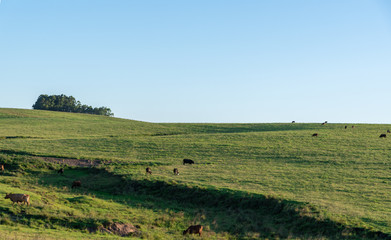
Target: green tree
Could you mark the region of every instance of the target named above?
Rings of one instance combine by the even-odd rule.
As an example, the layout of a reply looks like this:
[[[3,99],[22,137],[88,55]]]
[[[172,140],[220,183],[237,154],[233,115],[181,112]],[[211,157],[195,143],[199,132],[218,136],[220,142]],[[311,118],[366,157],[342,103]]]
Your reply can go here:
[[[104,107],[94,108],[91,106],[83,105],[72,96],[67,96],[63,94],[59,95],[51,95],[41,94],[33,105],[33,109],[47,110],[54,111],[71,112],[80,113],[84,113],[109,116],[114,116],[110,108]]]

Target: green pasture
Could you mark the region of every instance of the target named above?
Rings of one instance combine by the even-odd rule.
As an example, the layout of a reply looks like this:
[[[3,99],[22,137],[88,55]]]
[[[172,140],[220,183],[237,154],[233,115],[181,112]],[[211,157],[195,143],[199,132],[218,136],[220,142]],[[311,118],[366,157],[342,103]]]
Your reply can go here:
[[[89,233],[85,230],[87,225],[97,225],[116,220],[140,225],[144,239],[179,239],[184,228],[193,223],[205,224],[207,228],[204,238],[227,239],[231,238],[264,239],[288,238],[293,239],[332,239],[336,236],[325,232],[329,229],[344,228],[348,229],[359,228],[374,232],[380,231],[391,235],[391,141],[387,138],[379,138],[391,125],[379,124],[350,124],[286,123],[264,124],[208,124],[150,123],[93,115],[17,109],[0,109],[0,158],[15,165],[15,169],[8,169],[0,179],[0,193],[19,191],[31,194],[33,203],[25,212],[31,217],[24,221],[14,221],[22,206],[12,206],[9,200],[0,198],[0,205],[5,211],[0,224],[0,239],[7,225],[29,236],[36,234],[48,225],[53,233],[61,235],[61,231],[71,231],[74,240]],[[220,192],[232,192],[233,196],[258,196],[283,201],[289,210],[270,214],[259,208],[255,214],[252,209],[234,202],[239,207],[223,210],[207,203],[186,205],[169,197],[173,194],[170,186],[177,186],[177,191],[187,193],[184,187],[201,191],[194,195],[200,198],[209,194],[209,199],[222,198]],[[96,171],[66,166],[66,173],[63,177],[53,173],[59,166],[54,164],[48,165],[38,157],[52,157],[99,160],[103,163]],[[311,232],[315,223],[311,220],[301,233],[293,229],[303,225],[301,217],[308,217],[316,220],[316,224],[332,222],[336,227],[326,227],[322,230]],[[69,188],[71,181],[78,177],[89,183],[81,189],[73,191]],[[182,166],[183,157],[193,159],[197,164]],[[347,231],[338,237],[356,239],[354,233]],[[79,219],[83,227],[74,227],[71,219]],[[152,168],[152,176],[146,176],[144,169],[148,166]],[[173,168],[178,168],[181,175],[175,176],[172,172]],[[141,190],[135,186],[151,189],[151,193]],[[162,196],[154,189],[161,186]],[[295,217],[283,215],[295,213],[299,214]],[[312,133],[318,133],[318,137],[312,137]],[[185,201],[196,201],[190,197]],[[94,234],[101,238],[105,235]]]

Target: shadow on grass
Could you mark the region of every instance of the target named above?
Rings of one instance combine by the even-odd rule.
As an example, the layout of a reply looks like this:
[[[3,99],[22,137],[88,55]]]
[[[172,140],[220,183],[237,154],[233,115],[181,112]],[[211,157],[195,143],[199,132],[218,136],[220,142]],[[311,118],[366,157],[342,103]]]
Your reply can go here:
[[[7,221],[15,222],[20,224],[29,225],[33,222],[39,221],[44,222],[47,228],[49,223],[51,226],[58,225],[63,227],[81,230],[90,229],[96,228],[103,225],[107,225],[107,222],[103,220],[99,220],[88,218],[60,218],[58,217],[35,214],[28,214],[25,210],[28,206],[11,205],[12,209],[10,207],[6,207],[0,206],[0,212],[2,213],[0,219],[0,224],[7,224]],[[9,219],[4,216],[8,215]]]
[[[145,180],[135,180],[125,176],[115,175],[103,169],[89,168],[68,169],[69,177],[72,177],[72,171],[81,171],[85,174],[81,179],[83,183],[81,191],[87,191],[102,199],[110,199],[114,201],[110,196],[115,195],[130,197],[129,205],[131,201],[136,201],[144,207],[151,208],[155,210],[165,210],[182,211],[188,216],[193,216],[193,224],[200,224],[209,226],[211,230],[217,233],[229,233],[239,238],[284,238],[290,238],[311,239],[315,238],[340,239],[391,239],[391,235],[363,228],[351,227],[326,219],[321,218],[319,212],[308,204],[274,198],[261,195],[225,189],[204,188],[167,183],[162,181]],[[46,182],[48,184],[55,184],[55,177]],[[41,180],[48,180],[49,176],[43,176]],[[124,205],[123,198],[119,202]]]
[[[266,132],[281,131],[304,130],[316,129],[320,128],[318,124],[299,124],[301,123],[291,124],[287,123],[283,124],[282,123],[278,124],[271,124],[267,123],[261,124],[225,124],[177,124],[177,126],[186,126],[186,129],[190,129],[190,134],[191,132],[200,133],[206,133],[210,134],[217,133],[237,133],[260,132]]]
[[[70,184],[76,178],[82,181],[82,188],[70,191],[80,192],[87,192],[105,200],[112,200],[122,204],[139,204],[144,207],[156,210],[164,210],[180,211],[190,218],[189,224],[201,224],[207,226],[216,233],[228,233],[238,238],[268,238],[333,239],[391,239],[389,234],[362,228],[347,226],[321,217],[321,214],[308,204],[244,192],[223,189],[205,188],[189,186],[150,179],[133,179],[128,175],[116,175],[102,168],[68,168],[63,175],[58,175],[56,171],[46,172],[39,172],[38,169],[51,168],[42,159],[19,157],[18,158],[2,159],[17,171],[31,172],[37,179],[40,184],[47,186],[55,186],[62,188]],[[17,213],[13,209],[0,207],[2,213],[8,214],[22,224],[29,224],[31,219],[41,220],[52,225],[59,225],[70,228],[81,229],[86,229],[104,224],[102,220],[87,218],[60,218],[22,213]],[[120,196],[113,199],[113,195]],[[74,201],[80,201],[77,197]]]

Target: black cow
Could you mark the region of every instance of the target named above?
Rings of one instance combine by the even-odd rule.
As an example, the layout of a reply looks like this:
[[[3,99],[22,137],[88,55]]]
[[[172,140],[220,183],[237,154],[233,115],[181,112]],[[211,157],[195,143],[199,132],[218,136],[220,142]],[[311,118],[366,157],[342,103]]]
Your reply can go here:
[[[183,159],[183,165],[188,164],[194,164],[194,161],[190,159]]]
[[[149,167],[147,167],[146,170],[146,174],[152,174],[151,168]]]
[[[382,138],[386,138],[386,134],[382,134],[378,137]]]
[[[391,133],[391,131],[389,130],[387,130],[387,133]]]
[[[347,129],[347,126],[345,126],[345,129]]]
[[[64,172],[64,169],[62,168],[58,170],[57,173],[61,174],[61,176]]]
[[[175,175],[179,175],[179,172],[177,168],[173,168],[175,169],[173,171]]]
[[[318,133],[315,133],[311,136],[314,137],[318,137]]]

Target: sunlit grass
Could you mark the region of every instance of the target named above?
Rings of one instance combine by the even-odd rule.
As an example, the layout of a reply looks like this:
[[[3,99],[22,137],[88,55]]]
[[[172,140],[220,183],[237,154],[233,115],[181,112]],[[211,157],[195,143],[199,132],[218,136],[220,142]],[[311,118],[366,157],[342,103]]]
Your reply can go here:
[[[355,124],[355,128],[344,128],[345,124],[273,124],[156,124],[99,116],[40,111],[9,109],[0,109],[0,150],[7,150],[40,156],[53,156],[84,159],[113,160],[113,164],[105,167],[111,172],[128,176],[134,179],[144,179],[211,188],[237,190],[282,198],[310,204],[322,210],[322,214],[335,221],[391,233],[391,178],[389,173],[391,169],[391,142],[387,139],[380,139],[379,135],[389,129],[391,125],[363,124]],[[47,184],[56,186],[57,199],[66,198],[67,190],[62,191],[58,183],[65,184],[65,179],[46,177]],[[7,181],[0,186],[0,193],[23,187],[23,179],[21,176],[17,182]],[[193,165],[182,165],[182,158],[191,158],[197,163]],[[105,214],[105,208],[87,213],[99,217]],[[145,166],[150,166],[153,172],[152,176],[145,176]],[[113,204],[109,206],[116,211],[123,211],[122,206]],[[172,171],[174,167],[179,169],[180,175],[175,177]],[[32,196],[36,199],[42,199],[38,193],[31,191]],[[149,220],[139,220],[148,222],[160,217],[152,214]],[[81,215],[86,213],[74,208],[75,214]],[[117,165],[115,163],[127,162],[133,164]],[[319,137],[311,137],[314,132],[319,133]],[[100,200],[94,198],[94,204],[98,204]],[[0,199],[0,204],[7,204],[4,200]],[[180,222],[190,221],[181,218]],[[74,170],[75,178],[78,172]]]

